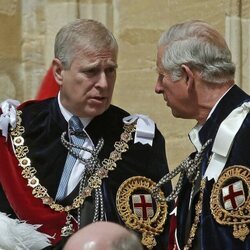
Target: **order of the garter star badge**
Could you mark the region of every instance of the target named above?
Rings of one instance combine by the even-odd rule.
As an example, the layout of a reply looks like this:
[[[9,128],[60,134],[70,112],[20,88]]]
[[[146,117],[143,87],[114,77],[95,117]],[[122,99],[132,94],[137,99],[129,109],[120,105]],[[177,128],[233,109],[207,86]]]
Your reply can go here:
[[[141,243],[149,249],[152,249],[156,244],[155,236],[159,234],[163,231],[167,215],[167,206],[166,202],[161,202],[154,199],[151,195],[152,189],[156,185],[151,179],[144,177],[140,176],[136,176],[128,179],[123,182],[119,188],[117,192],[116,199],[116,203],[118,211],[122,219],[127,226],[132,229],[141,233],[142,237]],[[164,193],[159,189],[159,196],[164,198]]]
[[[224,170],[221,174],[218,180],[214,185],[212,190],[210,203],[211,211],[215,219],[219,224],[233,227],[233,236],[243,241],[244,241],[250,231],[248,226],[250,225],[250,172],[249,168],[239,165],[235,165]]]

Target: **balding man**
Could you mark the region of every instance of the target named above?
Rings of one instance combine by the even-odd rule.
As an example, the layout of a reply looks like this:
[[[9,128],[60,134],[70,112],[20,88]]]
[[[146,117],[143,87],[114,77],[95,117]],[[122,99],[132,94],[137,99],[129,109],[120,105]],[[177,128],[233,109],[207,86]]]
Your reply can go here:
[[[135,234],[118,224],[111,222],[97,222],[88,225],[80,230],[76,233],[71,236],[63,249],[64,250],[123,250],[143,250],[142,246],[139,240]]]

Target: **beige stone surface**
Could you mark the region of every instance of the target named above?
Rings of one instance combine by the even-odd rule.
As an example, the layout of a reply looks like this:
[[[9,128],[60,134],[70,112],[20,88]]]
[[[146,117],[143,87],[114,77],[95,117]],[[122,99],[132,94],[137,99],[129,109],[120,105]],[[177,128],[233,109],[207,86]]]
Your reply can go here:
[[[250,93],[250,41],[250,18],[246,18],[242,20],[242,31],[243,29],[242,36],[242,49],[241,47],[242,55],[242,62],[240,70],[241,77],[240,79],[242,84],[241,85],[243,89],[249,93]],[[249,15],[250,13],[250,8],[249,9]],[[250,7],[250,3],[249,2],[249,7]]]
[[[22,51],[21,44],[21,32],[20,21],[21,17],[20,12],[20,6],[17,1],[8,1],[0,0],[0,31],[1,29],[0,38],[1,36],[0,43],[0,102],[7,98],[14,98],[21,97],[23,90],[21,86],[23,82],[20,80],[22,72],[20,71],[21,65],[21,55]]]
[[[157,96],[154,92],[154,86],[156,79],[155,67],[156,51],[156,44],[161,33],[170,26],[177,22],[182,22],[189,19],[202,19],[214,25],[219,31],[223,33],[225,28],[224,25],[225,14],[224,7],[224,0],[202,1],[192,1],[192,4],[182,1],[159,1],[145,0],[143,2],[139,0],[132,0],[124,1],[120,0],[115,7],[115,19],[118,27],[114,30],[115,34],[118,39],[120,48],[118,76],[116,88],[113,101],[133,113],[146,113],[155,120],[165,137],[170,168],[173,169],[194,149],[187,138],[187,134],[195,123],[194,121],[186,121],[174,118],[169,110],[164,103],[161,96]]]
[[[249,50],[250,45],[249,41],[250,35],[250,2],[246,0],[241,1],[231,0],[232,1],[227,1],[225,23],[226,24],[225,29],[225,36],[230,48],[232,52],[233,60],[236,65],[236,74],[235,79],[237,84],[250,94],[250,76],[249,72],[250,66],[250,48]]]
[[[126,109],[132,113],[142,113],[147,114],[156,121],[157,125],[165,136],[169,165],[173,168],[194,149],[188,140],[187,134],[196,121],[186,121],[174,118],[162,98],[154,93],[154,87],[157,76],[155,70],[156,44],[161,33],[174,23],[192,19],[202,19],[208,22],[224,34],[232,51],[237,68],[237,83],[250,93],[250,43],[250,0],[173,0],[43,0],[0,0],[0,26],[1,30],[0,49],[0,101],[10,97],[23,101],[35,97],[39,85],[53,58],[53,44],[56,33],[61,26],[76,18],[92,18],[102,22],[114,33],[118,41],[120,50],[118,60],[119,64],[117,82],[113,99],[113,103]]]
[[[242,13],[241,14],[242,18],[247,19],[249,19],[250,17],[250,1],[248,0],[242,0],[242,4],[241,5],[242,9]]]
[[[16,13],[17,5],[18,0],[0,0],[0,13],[5,15],[12,16]]]

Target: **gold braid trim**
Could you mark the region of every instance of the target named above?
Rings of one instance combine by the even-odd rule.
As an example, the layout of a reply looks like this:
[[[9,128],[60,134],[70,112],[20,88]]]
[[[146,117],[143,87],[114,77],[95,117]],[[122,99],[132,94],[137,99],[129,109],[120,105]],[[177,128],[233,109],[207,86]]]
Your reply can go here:
[[[202,211],[202,206],[204,194],[204,190],[206,185],[206,179],[202,179],[201,182],[200,186],[200,190],[199,199],[195,206],[195,215],[193,223],[191,227],[191,229],[189,233],[189,237],[185,246],[184,245],[184,250],[188,250],[192,248],[192,244],[194,239],[196,235],[196,233],[200,223],[200,219]]]
[[[23,178],[27,179],[28,185],[33,189],[32,193],[35,198],[40,198],[44,204],[49,206],[53,210],[61,212],[63,211],[68,212],[75,209],[79,208],[84,202],[86,197],[91,196],[93,189],[100,187],[103,179],[108,177],[108,172],[115,170],[117,166],[116,162],[122,159],[121,155],[129,149],[128,142],[133,139],[132,132],[136,131],[135,130],[135,123],[131,124],[125,124],[123,128],[124,130],[120,137],[120,141],[115,142],[114,147],[115,148],[110,154],[109,158],[105,158],[102,162],[102,167],[95,172],[88,180],[88,184],[83,190],[83,192],[74,199],[72,204],[65,207],[61,205],[56,203],[49,195],[47,189],[39,183],[39,179],[35,175],[37,171],[31,164],[31,160],[26,156],[29,151],[28,147],[24,145],[24,139],[22,135],[26,129],[21,125],[22,120],[21,117],[22,111],[18,110],[17,113],[17,124],[15,128],[11,130],[11,136],[13,143],[14,147],[15,155],[19,162],[19,165],[23,168],[22,173]]]

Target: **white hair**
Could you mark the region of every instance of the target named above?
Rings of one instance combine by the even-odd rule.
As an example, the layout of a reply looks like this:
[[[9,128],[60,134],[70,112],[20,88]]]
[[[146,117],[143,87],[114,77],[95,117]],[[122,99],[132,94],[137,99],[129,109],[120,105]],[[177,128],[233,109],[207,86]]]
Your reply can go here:
[[[232,60],[231,52],[230,51],[223,36],[206,23],[201,21],[190,21],[178,24],[173,26],[167,31],[163,33],[158,42],[158,47],[164,47],[164,53],[162,59],[163,66],[170,74],[173,81],[179,80],[182,75],[182,69],[181,65],[186,65],[191,68],[199,71],[202,79],[209,82],[220,83],[234,79],[235,70],[235,66]]]

